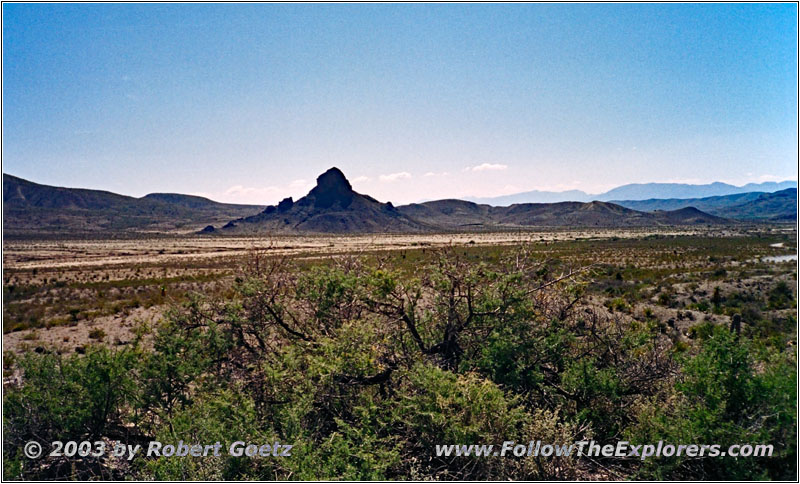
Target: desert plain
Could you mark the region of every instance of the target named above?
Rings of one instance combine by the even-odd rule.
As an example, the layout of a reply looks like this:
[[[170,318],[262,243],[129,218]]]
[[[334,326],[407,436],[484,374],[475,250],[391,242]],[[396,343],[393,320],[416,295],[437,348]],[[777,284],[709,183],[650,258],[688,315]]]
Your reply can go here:
[[[548,230],[478,233],[262,236],[202,236],[191,234],[117,236],[110,238],[57,239],[53,238],[4,240],[3,252],[3,350],[16,353],[32,350],[66,353],[79,352],[89,343],[126,345],[138,330],[147,331],[171,305],[181,305],[191,294],[224,295],[249,257],[258,252],[268,257],[288,257],[313,263],[343,256],[388,257],[409,261],[441,248],[461,248],[479,258],[525,246],[543,260],[554,260],[572,267],[592,265],[595,273],[589,293],[596,303],[608,305],[622,296],[630,312],[649,309],[666,321],[677,318],[685,322],[684,333],[697,321],[727,322],[728,316],[702,302],[711,298],[715,289],[731,296],[742,291],[760,292],[765,296],[781,280],[793,289],[796,285],[796,230],[786,225],[736,227]],[[793,318],[793,309],[769,310],[775,318]],[[788,259],[777,263],[767,258],[777,256]]]

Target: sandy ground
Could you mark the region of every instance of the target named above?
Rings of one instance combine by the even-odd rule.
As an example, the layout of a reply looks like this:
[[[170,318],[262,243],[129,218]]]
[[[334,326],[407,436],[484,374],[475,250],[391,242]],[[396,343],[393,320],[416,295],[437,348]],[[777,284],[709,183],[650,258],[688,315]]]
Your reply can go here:
[[[649,228],[645,229],[627,229],[569,230],[526,232],[378,235],[332,236],[220,237],[188,237],[116,240],[17,240],[3,241],[3,260],[5,267],[12,269],[61,268],[142,264],[154,264],[240,256],[252,250],[267,250],[277,254],[334,253],[397,249],[418,246],[432,246],[461,245],[473,242],[478,245],[514,244],[519,242],[603,238],[633,238],[655,234],[668,235],[689,235],[699,233],[702,229],[691,228],[687,229],[672,228],[666,229]],[[722,236],[728,235],[726,230],[717,230],[714,234]]]
[[[65,354],[78,351],[87,344],[94,342],[102,342],[109,345],[116,346],[128,344],[134,339],[135,329],[144,323],[151,325],[157,322],[161,317],[164,307],[153,306],[149,308],[137,308],[131,311],[128,316],[116,315],[99,317],[91,320],[81,321],[73,326],[59,326],[14,332],[3,335],[3,349],[21,353],[28,349],[54,351]],[[92,338],[88,334],[95,329],[101,329],[105,334],[102,339]]]

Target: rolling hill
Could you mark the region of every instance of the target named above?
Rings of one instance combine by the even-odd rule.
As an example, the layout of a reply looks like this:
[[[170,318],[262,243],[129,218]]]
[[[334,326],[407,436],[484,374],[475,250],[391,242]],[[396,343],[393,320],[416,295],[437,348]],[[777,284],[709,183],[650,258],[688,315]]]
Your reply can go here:
[[[516,204],[509,207],[495,207],[458,200],[441,200],[397,207],[399,211],[411,217],[448,230],[505,230],[519,228],[550,227],[635,227],[671,225],[720,224],[730,223],[729,220],[707,214],[695,209],[686,209],[653,213],[640,212],[607,202],[564,202],[549,204]]]
[[[264,207],[259,206],[224,204],[200,197],[176,194],[152,194],[138,198],[97,190],[56,187],[34,183],[8,174],[3,174],[3,230],[6,235],[33,233],[75,234],[111,231],[124,232],[151,232],[194,231],[205,225],[219,223],[241,216],[256,213]]]

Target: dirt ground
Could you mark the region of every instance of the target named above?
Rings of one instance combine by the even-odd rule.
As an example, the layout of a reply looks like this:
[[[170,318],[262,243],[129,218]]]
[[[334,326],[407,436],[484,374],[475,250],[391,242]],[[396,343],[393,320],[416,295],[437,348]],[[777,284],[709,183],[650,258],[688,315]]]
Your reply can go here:
[[[662,321],[674,320],[673,329],[685,335],[693,321],[708,320],[727,324],[727,317],[687,308],[712,293],[717,286],[726,294],[744,291],[764,293],[774,281],[774,275],[755,274],[736,280],[681,282],[682,275],[713,268],[721,264],[728,270],[741,271],[762,256],[790,251],[793,244],[774,240],[792,240],[795,236],[793,227],[760,227],[755,234],[748,227],[719,229],[677,228],[622,230],[563,230],[523,232],[404,235],[241,237],[160,237],[105,240],[6,240],[3,244],[3,350],[16,352],[35,351],[80,352],[85,345],[95,343],[122,345],[130,343],[138,326],[155,324],[170,304],[184,300],[189,293],[222,294],[232,285],[236,268],[254,249],[268,254],[313,259],[339,255],[440,247],[454,245],[476,249],[531,243],[545,256],[559,257],[564,260],[583,259],[624,268],[631,267],[646,268],[668,281],[679,309],[660,306],[655,291],[650,300],[637,303],[632,311],[644,311],[647,307]],[[714,262],[700,252],[708,249],[691,246],[695,237],[704,240],[721,240],[721,254],[726,250],[724,241],[748,236],[746,257],[720,257],[721,262]],[[666,241],[658,248],[648,241],[652,236],[664,238],[677,237],[684,241],[683,245]],[[797,274],[788,267],[779,276],[795,285]],[[733,252],[745,254],[737,246]]]
[[[95,342],[118,346],[128,344],[134,339],[136,328],[143,324],[151,325],[155,323],[161,318],[164,307],[153,306],[148,308],[136,308],[126,315],[110,315],[76,323],[74,326],[55,326],[7,333],[3,337],[3,349],[21,353],[27,350],[41,351],[46,350],[65,354],[81,350],[86,344]],[[92,331],[102,330],[102,337],[98,333],[92,334]]]
[[[473,243],[479,245],[513,244],[523,242],[552,241],[603,238],[631,238],[652,235],[689,235],[700,233],[699,229],[650,228],[646,229],[630,229],[566,230],[527,232],[380,235],[326,236],[225,237],[197,237],[153,238],[122,240],[13,240],[3,242],[3,260],[5,267],[14,269],[61,268],[146,264],[237,257],[253,250],[267,250],[277,254],[310,254],[356,252],[362,250],[394,250],[424,245],[432,247]],[[714,231],[723,237],[728,230]]]

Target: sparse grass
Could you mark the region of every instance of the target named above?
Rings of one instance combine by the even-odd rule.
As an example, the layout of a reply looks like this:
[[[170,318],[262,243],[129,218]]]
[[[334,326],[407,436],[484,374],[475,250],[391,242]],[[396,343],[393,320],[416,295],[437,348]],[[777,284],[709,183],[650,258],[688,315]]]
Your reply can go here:
[[[758,312],[759,320],[772,318],[774,312],[794,307],[795,299],[791,289],[796,276],[791,264],[770,264],[757,261],[759,257],[790,251],[797,235],[765,228],[745,229],[726,236],[713,232],[689,235],[645,234],[637,237],[634,232],[624,230],[612,236],[572,235],[567,231],[527,235],[518,239],[532,241],[527,247],[545,263],[542,270],[551,278],[577,267],[592,265],[592,281],[585,290],[616,313],[631,314],[658,307],[680,311],[686,309],[726,316],[743,311],[751,316]],[[183,302],[193,293],[229,295],[238,268],[246,255],[236,254],[202,258],[185,258],[194,252],[177,239],[162,238],[143,241],[123,241],[118,254],[130,254],[131,263],[73,268],[45,268],[21,269],[8,264],[3,276],[4,286],[3,329],[5,333],[35,328],[70,326],[108,316],[126,316],[138,309]],[[308,237],[282,241],[276,245],[257,239],[247,242],[237,241],[236,247],[258,247],[268,256],[278,248],[293,251],[301,270],[332,261],[326,251],[342,252],[330,237]],[[419,266],[430,261],[435,252],[431,241],[410,239],[404,246],[390,250],[365,247],[349,252],[391,265],[403,275],[413,274]],[[440,236],[445,243],[452,239],[467,260],[495,263],[519,245],[513,242],[491,243],[493,235]],[[770,287],[744,287],[765,276],[783,285],[774,290]],[[115,243],[90,241],[80,252],[88,255],[97,246],[110,248]],[[713,295],[706,282],[722,286],[723,301],[712,302]],[[785,242],[785,249],[770,248],[775,242]]]
[[[90,330],[88,334],[89,338],[90,338],[94,340],[101,341],[106,337],[106,332],[101,328],[95,328],[91,330]]]

